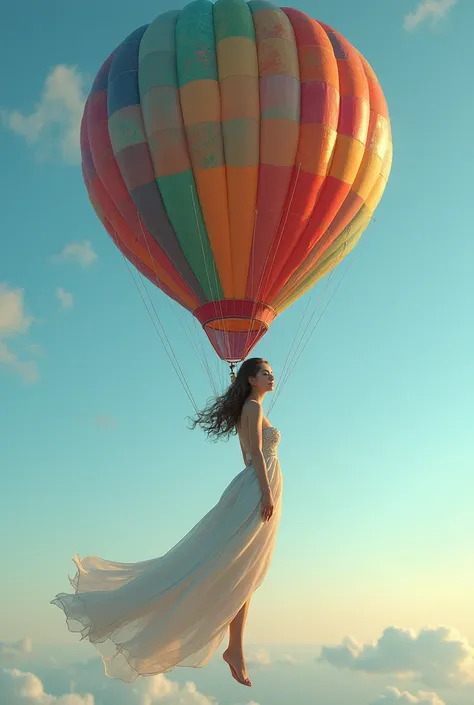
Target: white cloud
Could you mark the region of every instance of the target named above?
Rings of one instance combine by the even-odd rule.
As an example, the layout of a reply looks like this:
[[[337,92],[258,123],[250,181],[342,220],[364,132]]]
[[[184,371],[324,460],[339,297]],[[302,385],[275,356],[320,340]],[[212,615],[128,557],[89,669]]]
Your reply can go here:
[[[216,699],[201,692],[193,682],[181,684],[169,679],[163,674],[140,679],[130,687],[117,680],[106,678],[100,658],[94,657],[87,661],[67,661],[62,665],[53,662],[51,656],[45,661],[45,652],[38,661],[29,661],[20,669],[0,672],[0,705],[100,705],[157,705],[220,705]],[[43,681],[49,684],[49,689],[56,693],[65,693],[58,698],[45,692]],[[42,678],[36,676],[37,668],[41,668]],[[21,691],[23,700],[19,695]]]
[[[36,362],[32,360],[23,361],[12,347],[11,343],[5,340],[10,339],[15,339],[23,334],[27,333],[34,318],[26,314],[24,303],[24,289],[13,289],[3,282],[0,286],[0,365],[4,365],[20,376],[27,383],[35,382],[38,378],[38,371]]]
[[[59,286],[56,290],[56,295],[59,301],[61,308],[64,309],[71,308],[74,302],[73,295]]]
[[[26,315],[24,307],[24,289],[11,289],[4,283],[0,285],[0,337],[12,336],[26,332],[33,320],[31,316]]]
[[[161,674],[147,679],[146,690],[139,705],[218,705],[217,700],[198,691],[196,685],[192,682],[188,682],[181,686],[177,683],[168,679],[165,675]],[[254,701],[250,701],[247,705],[259,705]]]
[[[452,7],[456,4],[457,0],[421,0],[415,10],[415,11],[405,16],[404,21],[404,26],[407,31],[413,30],[423,22],[431,20],[432,24],[438,22],[444,18]]]
[[[32,640],[28,637],[26,637],[16,642],[6,643],[8,642],[0,642],[0,657],[13,657],[20,656],[26,654],[31,653],[32,649]]]
[[[81,695],[74,693],[70,693],[59,696],[55,696],[45,693],[43,684],[37,676],[29,672],[23,672],[17,669],[6,670],[5,668],[0,674],[0,690],[3,700],[1,701],[9,705],[94,705],[94,698],[92,694],[87,694]]]
[[[0,340],[0,365],[4,365],[8,367],[16,374],[20,376],[25,383],[33,383],[37,381],[39,377],[38,368],[35,361],[24,361],[20,360],[16,352],[13,351],[4,341]]]
[[[142,698],[141,705],[217,705],[217,701],[213,697],[204,695],[198,691],[196,685],[192,682],[187,682],[182,687],[177,683],[170,680],[162,674],[150,678],[150,683],[147,683],[147,689]]]
[[[435,692],[430,693],[421,691],[416,696],[406,691],[402,692],[394,687],[388,687],[384,694],[371,703],[371,705],[446,705]]]
[[[276,665],[280,666],[285,665],[294,665],[298,662],[290,655],[285,655],[276,659],[272,659],[271,655],[267,650],[262,648],[250,654],[246,660],[248,667],[262,667]]]
[[[97,259],[97,255],[93,249],[91,242],[87,240],[80,242],[72,242],[66,245],[65,246],[59,255],[57,255],[53,258],[55,262],[67,262],[72,261],[77,263],[84,267],[92,265]]]
[[[252,666],[267,666],[271,665],[271,657],[269,653],[266,649],[260,649],[255,652],[250,654],[246,661],[247,661],[247,665]]]
[[[51,70],[45,81],[41,97],[32,113],[26,114],[18,110],[1,110],[4,125],[9,129],[22,137],[31,145],[36,145],[38,155],[42,158],[49,155],[55,148],[59,149],[63,162],[74,164],[80,162],[80,125],[85,99],[83,88],[83,78],[74,66],[58,65]]]
[[[453,685],[459,685],[474,681],[474,648],[456,631],[443,626],[434,629],[424,628],[417,635],[414,630],[405,630],[393,626],[386,629],[376,643],[360,645],[352,638],[346,638],[341,645],[333,647],[323,647],[318,660],[329,663],[338,668],[344,668],[372,673],[389,673],[400,677],[415,676],[430,687]]]

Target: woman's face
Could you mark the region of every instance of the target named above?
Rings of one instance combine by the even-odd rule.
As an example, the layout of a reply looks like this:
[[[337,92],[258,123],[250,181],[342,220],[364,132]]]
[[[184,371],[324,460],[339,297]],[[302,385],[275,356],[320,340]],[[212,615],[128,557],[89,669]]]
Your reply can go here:
[[[262,363],[255,377],[250,377],[249,380],[251,384],[253,389],[259,393],[265,393],[273,390],[274,386],[274,376],[270,366],[266,363]]]

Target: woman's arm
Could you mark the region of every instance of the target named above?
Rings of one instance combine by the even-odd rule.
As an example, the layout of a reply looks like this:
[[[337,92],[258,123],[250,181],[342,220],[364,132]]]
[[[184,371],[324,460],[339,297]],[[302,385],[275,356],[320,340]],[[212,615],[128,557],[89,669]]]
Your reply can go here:
[[[262,450],[262,428],[263,412],[261,404],[251,399],[248,403],[247,411],[250,451],[254,468],[257,474],[263,496],[270,494],[270,488],[266,465]]]

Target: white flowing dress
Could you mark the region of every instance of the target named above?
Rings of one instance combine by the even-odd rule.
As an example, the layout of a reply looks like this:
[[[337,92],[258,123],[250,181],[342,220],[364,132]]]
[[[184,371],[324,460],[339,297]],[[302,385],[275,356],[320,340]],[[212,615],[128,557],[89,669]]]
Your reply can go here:
[[[134,563],[118,563],[90,555],[81,560],[77,554],[72,558],[77,567],[76,575],[71,581],[75,594],[60,593],[50,602],[64,610],[69,631],[77,632],[94,644],[101,656],[107,676],[130,682],[141,676],[149,676],[169,671],[176,667],[201,667],[206,665],[224,637],[231,621],[262,582],[271,563],[281,513],[282,477],[277,451],[281,433],[273,426],[263,428],[263,450],[274,500],[274,514],[268,523],[261,518],[261,492],[256,472],[249,456],[249,465],[233,479],[214,508],[178,543],[163,556]]]

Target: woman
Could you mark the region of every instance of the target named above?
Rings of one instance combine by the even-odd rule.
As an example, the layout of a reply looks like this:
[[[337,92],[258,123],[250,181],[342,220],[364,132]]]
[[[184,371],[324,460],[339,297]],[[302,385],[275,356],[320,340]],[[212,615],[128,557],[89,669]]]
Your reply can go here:
[[[177,544],[163,556],[139,563],[118,563],[91,556],[81,559],[76,555],[73,559],[78,568],[75,578],[70,580],[76,594],[59,593],[52,603],[64,610],[69,631],[79,632],[95,646],[101,655],[107,676],[129,682],[138,677],[166,672],[176,667],[201,667],[207,664],[228,630],[230,643],[223,655],[234,678],[243,685],[252,686],[246,671],[243,647],[243,635],[251,596],[264,579],[271,562],[281,510],[282,477],[277,452],[280,435],[263,414],[262,403],[266,393],[273,389],[274,379],[270,366],[262,358],[252,358],[242,364],[235,380],[227,390],[193,420],[192,427],[200,426],[214,439],[238,434],[246,468],[233,479],[215,507]]]

